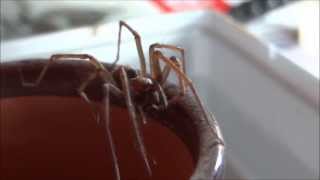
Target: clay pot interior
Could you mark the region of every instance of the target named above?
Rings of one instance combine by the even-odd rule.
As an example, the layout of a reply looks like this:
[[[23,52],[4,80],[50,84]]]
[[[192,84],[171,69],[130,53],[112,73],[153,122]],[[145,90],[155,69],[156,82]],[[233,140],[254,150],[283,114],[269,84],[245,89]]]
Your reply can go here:
[[[110,148],[105,135],[104,122],[98,124],[87,104],[79,98],[75,97],[43,96],[31,96],[27,97],[18,97],[1,99],[1,127],[3,148],[2,152],[3,156],[2,162],[4,169],[2,176],[6,179],[109,179],[115,179],[113,169]],[[152,170],[152,179],[176,179],[187,180],[192,174],[194,167],[194,161],[188,148],[171,130],[152,119],[147,119],[147,124],[141,126],[141,128],[150,163]],[[145,179],[149,179],[144,167],[143,162],[138,150],[131,122],[126,108],[113,105],[111,109],[111,127],[119,160],[119,164],[122,178],[136,180]]]

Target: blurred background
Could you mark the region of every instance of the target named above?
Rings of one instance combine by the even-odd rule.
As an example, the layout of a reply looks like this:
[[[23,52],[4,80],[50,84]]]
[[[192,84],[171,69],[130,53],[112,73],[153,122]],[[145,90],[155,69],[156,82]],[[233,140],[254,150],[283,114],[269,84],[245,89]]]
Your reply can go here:
[[[1,41],[5,41],[58,31],[80,27],[106,23],[122,19],[142,17],[158,14],[163,14],[187,11],[204,10],[220,13],[230,17],[236,22],[244,26],[246,30],[272,47],[280,51],[295,63],[319,78],[319,63],[317,59],[319,55],[319,1],[315,0],[207,0],[189,0],[185,1],[173,0],[119,1],[88,1],[84,0],[70,1],[59,0],[55,1],[9,0],[1,0]],[[312,60],[304,61],[294,60],[295,56],[309,56]]]
[[[214,112],[221,126],[227,142],[227,163],[226,178],[249,179],[319,179],[319,9],[319,0],[172,0],[118,1],[54,0],[50,1],[28,0],[1,0],[1,61],[10,61],[29,57],[48,56],[53,53],[70,51],[90,53],[106,61],[111,61],[114,57],[118,19],[126,20],[141,34],[145,49],[151,43],[157,42],[175,44],[186,48],[188,67],[188,72],[200,90],[201,96],[206,97],[205,102],[209,109]],[[124,50],[122,62],[135,65],[136,51],[131,43],[133,38],[124,39]]]

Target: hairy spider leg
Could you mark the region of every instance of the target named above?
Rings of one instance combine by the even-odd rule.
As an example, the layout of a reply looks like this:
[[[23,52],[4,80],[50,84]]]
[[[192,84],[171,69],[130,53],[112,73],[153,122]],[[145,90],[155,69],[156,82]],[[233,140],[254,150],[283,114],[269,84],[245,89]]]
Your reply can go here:
[[[88,60],[95,68],[95,72],[89,75],[89,76],[80,86],[77,90],[78,93],[81,98],[91,107],[94,117],[97,121],[99,124],[99,114],[95,108],[94,108],[93,104],[84,91],[88,84],[99,75],[106,74],[102,76],[105,80],[106,81],[114,82],[110,72],[95,58],[92,56],[88,54],[53,54],[48,61],[42,69],[39,75],[34,82],[25,82],[20,68],[21,79],[22,81],[22,86],[27,87],[37,87],[41,82],[44,77],[50,66],[54,61],[63,60],[68,60],[72,59],[79,60]]]
[[[116,58],[112,65],[111,64],[111,69],[113,69],[118,61],[119,61],[120,56],[120,52],[121,38],[122,28],[123,26],[127,28],[133,35],[134,36],[137,49],[140,63],[141,76],[145,77],[146,75],[146,64],[145,57],[143,51],[142,43],[141,42],[141,38],[139,34],[131,27],[125,22],[124,21],[120,21],[119,24],[118,38],[117,45],[117,51]]]
[[[156,44],[152,44],[149,48],[150,65],[151,73],[153,78],[158,80],[159,81],[161,85],[166,81],[170,73],[171,68],[170,67],[168,64],[166,64],[162,72],[160,66],[159,62],[152,59],[156,57],[153,57],[154,52],[158,49],[168,49],[179,53],[181,57],[181,60],[175,57],[174,56],[170,58],[172,61],[176,63],[176,65],[180,67],[182,72],[184,72],[184,74],[186,74],[185,57],[185,53],[184,49],[177,46],[167,44],[163,44],[155,43]],[[184,95],[186,91],[186,86],[180,77],[179,81],[181,90],[181,94]]]
[[[112,84],[108,83],[107,83],[103,85],[104,93],[104,99],[103,103],[105,108],[104,109],[104,117],[105,122],[106,138],[109,144],[111,152],[113,164],[114,171],[116,178],[116,180],[121,180],[121,176],[120,171],[118,158],[116,153],[116,149],[114,141],[112,134],[111,128],[110,113],[110,92],[119,93],[123,93],[117,87]]]
[[[131,121],[132,121],[134,133],[135,133],[136,140],[138,144],[139,151],[141,155],[144,162],[145,167],[149,176],[151,177],[152,176],[152,172],[147,155],[147,152],[144,144],[143,137],[141,133],[140,127],[138,122],[137,119],[136,111],[133,103],[130,91],[130,86],[127,73],[124,68],[123,66],[120,67],[121,73],[121,79],[122,83],[123,91],[125,95],[127,107],[129,112]]]
[[[209,116],[200,98],[191,80],[185,75],[183,71],[181,71],[181,68],[177,67],[177,65],[168,58],[163,55],[160,51],[154,51],[153,56],[155,56],[156,57],[152,60],[161,60],[170,66],[176,73],[179,79],[180,78],[184,80],[184,81],[191,90],[191,91],[194,96],[196,101],[200,107],[201,110],[204,116],[206,122],[209,126],[213,133],[217,134],[217,132],[211,127],[213,127],[210,122]],[[169,102],[170,104],[170,101]]]
[[[103,65],[96,60],[93,56],[86,54],[55,54],[53,55],[52,55],[46,64],[42,69],[39,75],[34,82],[25,82],[23,78],[22,81],[22,85],[26,87],[35,87],[39,85],[47,71],[50,65],[55,61],[61,60],[72,59],[84,60],[88,59],[90,63],[94,65],[97,69],[101,69],[106,70]]]

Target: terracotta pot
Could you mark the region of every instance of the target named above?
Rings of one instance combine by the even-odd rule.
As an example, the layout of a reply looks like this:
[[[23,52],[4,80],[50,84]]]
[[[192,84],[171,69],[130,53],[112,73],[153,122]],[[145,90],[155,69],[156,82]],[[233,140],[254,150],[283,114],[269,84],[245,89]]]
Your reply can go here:
[[[2,167],[1,172],[2,179],[12,180],[19,179],[116,179],[113,169],[113,163],[110,148],[105,135],[106,134],[103,122],[99,124],[93,119],[91,108],[78,95],[76,89],[94,68],[89,63],[82,61],[61,61],[52,64],[38,87],[22,87],[22,80],[31,82],[35,80],[46,61],[42,59],[33,59],[1,64],[1,158]],[[224,149],[223,140],[218,126],[215,120],[208,124],[193,97],[189,95],[182,97],[175,103],[170,105],[167,110],[161,112],[145,110],[147,121],[146,125],[139,121],[147,154],[147,158],[151,166],[152,173],[151,178],[146,171],[143,161],[139,153],[128,112],[123,98],[111,94],[111,127],[116,149],[122,180],[136,180],[149,179],[210,180],[222,178],[224,155]],[[95,79],[85,91],[95,103],[95,107],[103,109],[102,101],[103,93],[101,86],[101,80]],[[167,83],[164,87],[165,92],[169,98],[178,94],[178,87]],[[105,63],[106,68],[110,67]]]

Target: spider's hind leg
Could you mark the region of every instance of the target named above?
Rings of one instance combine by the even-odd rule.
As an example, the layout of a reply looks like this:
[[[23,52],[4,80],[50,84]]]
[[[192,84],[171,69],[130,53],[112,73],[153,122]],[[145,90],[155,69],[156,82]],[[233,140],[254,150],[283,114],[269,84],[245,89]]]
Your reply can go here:
[[[110,92],[119,93],[120,91],[119,89],[110,83],[107,83],[103,85],[104,93],[104,98],[103,102],[104,106],[104,118],[105,122],[106,138],[109,144],[111,151],[112,158],[113,162],[113,166],[116,178],[116,180],[120,180],[121,178],[119,164],[118,158],[116,152],[116,148],[112,134],[111,128],[110,111]]]
[[[147,156],[147,152],[144,144],[143,137],[137,118],[136,109],[133,103],[133,102],[130,91],[130,86],[127,73],[123,66],[122,68],[121,66],[121,74],[122,88],[125,95],[127,107],[129,111],[130,117],[133,125],[133,129],[135,134],[136,140],[138,144],[139,151],[144,163],[146,169],[148,174],[151,178],[152,175],[152,172],[150,164]]]

